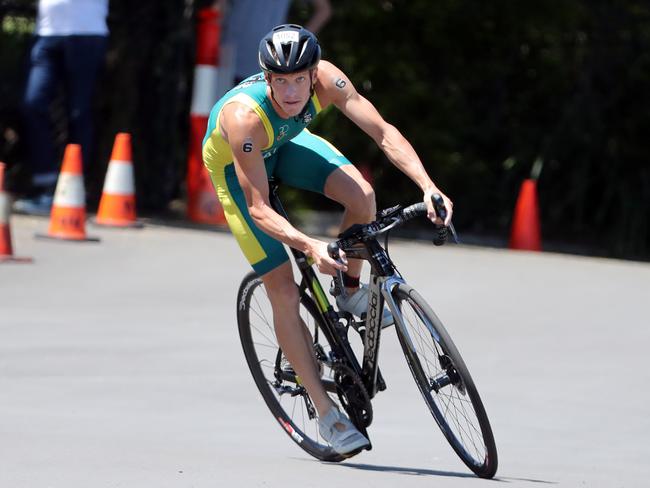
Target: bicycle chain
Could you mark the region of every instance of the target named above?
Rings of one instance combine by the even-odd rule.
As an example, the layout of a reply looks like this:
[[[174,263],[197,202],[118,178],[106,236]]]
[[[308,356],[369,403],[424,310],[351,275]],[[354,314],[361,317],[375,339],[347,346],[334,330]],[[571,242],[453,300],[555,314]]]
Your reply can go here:
[[[373,417],[373,411],[369,395],[362,381],[356,372],[350,367],[341,363],[333,365],[333,377],[337,387],[337,393],[342,406],[353,424],[364,433],[366,428],[371,424]]]

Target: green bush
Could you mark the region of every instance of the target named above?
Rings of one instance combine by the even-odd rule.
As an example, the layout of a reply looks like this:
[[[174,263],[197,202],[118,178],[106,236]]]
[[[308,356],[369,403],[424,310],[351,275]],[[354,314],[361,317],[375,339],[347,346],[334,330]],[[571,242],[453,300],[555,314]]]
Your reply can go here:
[[[581,251],[621,257],[650,259],[650,167],[647,162],[650,146],[645,134],[650,124],[650,8],[645,1],[570,0],[537,2],[448,0],[371,0],[348,2],[333,0],[334,16],[320,36],[325,57],[344,69],[358,88],[411,141],[435,181],[455,200],[455,221],[461,233],[507,239],[514,204],[522,180],[529,176],[535,161],[543,162],[539,182],[542,229],[546,247],[570,244]],[[133,132],[139,204],[145,209],[160,210],[182,193],[186,161],[188,117],[194,58],[194,13],[198,7],[212,2],[110,0],[111,41],[106,72],[96,101],[98,117],[98,162],[94,167],[94,191],[97,195],[116,131]],[[335,109],[318,117],[314,130],[332,141],[354,162],[371,165],[380,207],[421,198],[415,186],[395,169],[371,140]],[[5,124],[8,113],[15,113],[24,73],[21,68],[28,45],[31,24],[17,23],[5,11],[0,36],[0,108]],[[307,2],[294,2],[290,20],[303,22],[309,13]],[[309,204],[312,197],[292,194],[292,205]],[[1,2],[26,9],[35,2]]]

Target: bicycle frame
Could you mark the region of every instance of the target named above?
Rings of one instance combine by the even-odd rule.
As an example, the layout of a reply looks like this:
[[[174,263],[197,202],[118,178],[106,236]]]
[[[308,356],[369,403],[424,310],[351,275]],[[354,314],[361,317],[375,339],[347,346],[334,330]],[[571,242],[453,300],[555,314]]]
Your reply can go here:
[[[320,283],[312,261],[302,252],[290,249],[302,276],[299,286],[301,304],[309,315],[310,332],[313,324],[313,353],[320,367],[322,385],[334,401],[338,400],[348,417],[361,433],[369,439],[367,428],[373,421],[372,397],[386,388],[378,364],[384,305],[391,309],[398,338],[410,370],[427,406],[444,435],[464,463],[479,477],[492,478],[496,472],[498,462],[495,442],[486,412],[467,367],[442,323],[424,299],[406,283],[390,258],[387,244],[383,247],[378,240],[392,229],[414,218],[426,215],[428,203],[419,201],[405,207],[398,205],[380,211],[372,223],[354,225],[344,231],[337,240],[327,245],[327,253],[333,259],[338,259],[342,250],[349,259],[367,260],[371,267],[365,318],[357,321],[349,312],[334,309]],[[247,288],[262,281],[250,273],[240,287],[238,321],[245,354],[256,383],[267,404],[285,430],[302,448],[320,460],[339,461],[347,456],[337,454],[317,436],[306,443],[294,416],[297,401],[305,401],[296,414],[304,432],[306,423],[318,420],[318,414],[305,388],[294,370],[286,362],[281,348],[271,344],[271,359],[276,356],[273,370],[263,369],[251,331],[258,328],[250,321],[250,304],[252,297],[246,301]],[[358,332],[363,342],[363,356],[358,358],[349,341],[349,327]],[[278,214],[287,217],[277,193],[277,183],[270,184],[270,204]],[[440,225],[432,242],[439,246],[446,241],[448,227],[455,238],[453,227],[450,222],[446,229]],[[332,294],[337,297],[345,293],[342,273],[338,271],[333,283]],[[436,214],[444,219],[445,211],[442,195],[434,194],[431,198]],[[290,395],[288,409],[280,403],[283,395]],[[264,340],[259,346],[269,353]],[[406,303],[404,316],[399,307]],[[440,391],[449,386],[447,393]]]
[[[362,380],[370,398],[375,396],[383,382],[379,376],[378,360],[381,332],[381,320],[385,302],[387,303],[398,326],[403,329],[402,318],[392,297],[393,288],[404,281],[395,271],[393,264],[385,251],[375,239],[366,243],[366,247],[357,247],[346,249],[347,258],[366,260],[370,262],[371,270],[369,288],[369,305],[363,329],[358,330],[363,340],[364,347],[361,366],[347,339],[347,329],[340,323],[338,315],[330,303],[313,268],[313,262],[301,251],[291,248],[292,254],[302,276],[300,290],[309,289],[318,309],[329,329],[325,331],[331,344],[335,344],[339,350],[335,351],[336,355],[346,357]],[[278,185],[270,182],[270,201],[272,208],[282,216],[287,217],[278,195]]]

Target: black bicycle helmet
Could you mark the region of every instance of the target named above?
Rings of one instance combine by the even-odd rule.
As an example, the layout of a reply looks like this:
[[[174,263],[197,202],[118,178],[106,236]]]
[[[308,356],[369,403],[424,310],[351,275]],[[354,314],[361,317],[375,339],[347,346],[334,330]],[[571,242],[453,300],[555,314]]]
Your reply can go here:
[[[312,69],[317,65],[321,57],[321,50],[317,39],[314,34],[299,25],[291,24],[284,24],[274,27],[261,41],[259,47],[259,64],[262,70],[274,73],[285,74]]]

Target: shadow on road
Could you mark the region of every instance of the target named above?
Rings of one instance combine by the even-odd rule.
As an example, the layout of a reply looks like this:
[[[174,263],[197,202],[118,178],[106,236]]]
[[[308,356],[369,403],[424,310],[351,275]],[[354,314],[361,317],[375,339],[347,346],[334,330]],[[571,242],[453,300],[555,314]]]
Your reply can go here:
[[[475,478],[476,476],[472,473],[445,471],[439,470],[397,466],[375,465],[360,463],[323,463],[326,464],[333,464],[339,467],[357,469],[367,471],[372,471],[387,472],[411,475],[426,476],[438,476],[464,478]]]
[[[333,465],[338,467],[355,469],[367,471],[389,472],[399,474],[422,476],[450,477],[461,478],[473,478],[479,480],[474,473],[446,471],[420,468],[380,465],[374,465],[362,463],[347,463],[322,463],[324,464]],[[516,481],[522,482],[549,484],[557,484],[559,482],[525,478],[507,477],[497,477],[489,481],[508,483]]]

